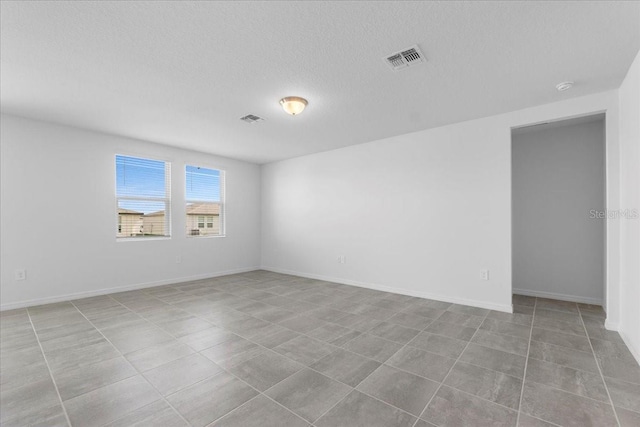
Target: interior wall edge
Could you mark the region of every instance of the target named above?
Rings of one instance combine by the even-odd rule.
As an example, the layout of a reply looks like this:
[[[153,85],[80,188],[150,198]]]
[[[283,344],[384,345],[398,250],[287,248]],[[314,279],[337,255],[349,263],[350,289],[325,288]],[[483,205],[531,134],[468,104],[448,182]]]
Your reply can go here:
[[[395,287],[362,282],[339,278],[278,268],[266,266],[261,266],[260,269],[276,273],[287,274],[312,279],[322,280],[341,284],[397,294],[435,300],[445,302],[458,304],[487,309],[509,313],[513,313],[513,309],[512,305],[503,305],[480,301],[461,298],[454,298],[438,294],[434,294],[427,292],[421,292]]]
[[[248,267],[218,272],[210,274],[204,274],[163,280],[159,281],[139,283],[130,285],[75,293],[20,301],[4,304],[0,304],[0,311],[4,311],[30,307],[41,305],[75,300],[92,297],[112,294],[121,292],[137,290],[192,281],[208,279],[232,274],[245,273],[261,269],[257,267]]]
[[[606,319],[604,325],[605,329],[610,331],[614,331],[618,332],[620,329],[620,323],[611,321],[608,319]]]

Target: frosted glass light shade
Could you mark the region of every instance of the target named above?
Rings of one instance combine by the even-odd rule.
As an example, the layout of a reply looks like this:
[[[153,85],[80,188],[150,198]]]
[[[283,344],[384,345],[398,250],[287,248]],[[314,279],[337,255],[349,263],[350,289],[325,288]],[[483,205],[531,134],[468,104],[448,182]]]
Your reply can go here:
[[[298,115],[304,110],[308,103],[306,99],[299,97],[285,97],[280,100],[280,103],[284,111],[291,115]]]

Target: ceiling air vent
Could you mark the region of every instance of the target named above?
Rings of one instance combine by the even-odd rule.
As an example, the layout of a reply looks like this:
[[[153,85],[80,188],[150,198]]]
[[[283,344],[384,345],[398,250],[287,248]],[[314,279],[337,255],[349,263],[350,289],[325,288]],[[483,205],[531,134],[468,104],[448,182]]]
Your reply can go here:
[[[264,121],[264,119],[258,116],[250,114],[249,114],[239,119],[247,123],[255,123],[259,122]]]
[[[420,50],[417,45],[413,46],[383,58],[388,65],[395,71],[407,68],[421,63],[425,61],[425,58],[423,54]]]

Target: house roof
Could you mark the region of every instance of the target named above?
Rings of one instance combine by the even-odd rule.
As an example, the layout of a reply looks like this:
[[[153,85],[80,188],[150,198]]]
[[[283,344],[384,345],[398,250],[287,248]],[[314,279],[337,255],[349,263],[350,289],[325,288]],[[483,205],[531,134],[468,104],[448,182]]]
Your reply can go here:
[[[220,205],[212,203],[193,203],[188,205],[187,206],[186,211],[187,215],[220,215]],[[164,216],[165,212],[163,211],[157,211],[143,215],[146,217]]]
[[[194,203],[189,205],[188,204],[186,211],[188,215],[220,215],[220,205],[211,203]]]
[[[139,215],[143,215],[143,213],[141,212],[136,211],[128,209],[120,208],[118,208],[118,214],[124,214]]]

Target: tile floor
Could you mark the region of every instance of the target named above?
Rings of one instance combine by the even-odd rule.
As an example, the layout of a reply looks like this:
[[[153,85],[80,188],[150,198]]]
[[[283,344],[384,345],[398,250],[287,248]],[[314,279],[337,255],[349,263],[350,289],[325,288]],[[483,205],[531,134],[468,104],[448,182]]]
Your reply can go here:
[[[1,318],[1,426],[255,426],[409,426],[640,426],[640,368],[617,333],[603,329],[604,313],[600,307],[514,295],[515,313],[510,314],[261,271],[4,312]]]

